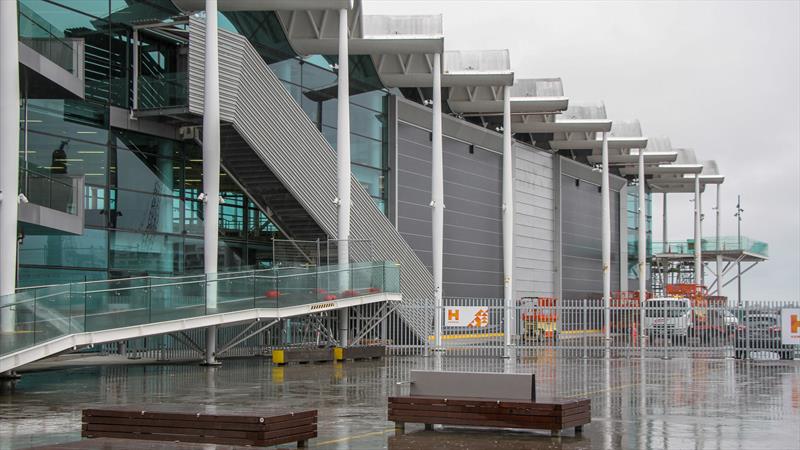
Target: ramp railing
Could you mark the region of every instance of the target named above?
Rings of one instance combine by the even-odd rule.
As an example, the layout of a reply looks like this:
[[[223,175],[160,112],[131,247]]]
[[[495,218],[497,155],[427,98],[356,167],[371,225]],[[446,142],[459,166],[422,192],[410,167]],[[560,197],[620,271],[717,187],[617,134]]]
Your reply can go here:
[[[258,308],[285,308],[376,294],[400,292],[400,271],[397,263],[382,261],[325,266],[259,270],[176,277],[149,276],[134,278],[86,282],[28,288],[0,299],[0,356],[19,351],[69,334],[107,330]],[[216,290],[216,307],[210,307],[207,303],[208,292]]]

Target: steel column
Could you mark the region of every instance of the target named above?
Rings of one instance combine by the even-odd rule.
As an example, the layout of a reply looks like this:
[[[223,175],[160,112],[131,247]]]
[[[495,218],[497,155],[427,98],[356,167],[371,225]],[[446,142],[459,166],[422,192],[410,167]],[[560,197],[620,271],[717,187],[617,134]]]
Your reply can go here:
[[[443,237],[444,205],[442,135],[441,63],[441,54],[436,53],[433,60],[433,80],[432,147],[432,198],[431,202],[432,210],[432,256],[434,287],[435,316],[434,320],[435,350],[442,349],[442,324],[444,311],[442,295],[443,283],[442,271],[443,259]]]
[[[602,214],[602,272],[603,292],[604,314],[604,326],[606,343],[608,344],[610,340],[610,300],[611,294],[610,275],[611,253],[611,233],[610,210],[610,185],[608,145],[608,132],[602,132],[602,181],[601,192]]]
[[[349,40],[348,17],[347,9],[340,9],[339,14],[338,83],[337,150],[337,176],[338,196],[336,202],[338,207],[337,244],[337,261],[340,267],[349,263],[349,246],[351,202],[351,177],[350,133],[349,82]],[[338,322],[340,345],[345,348],[348,344],[349,322],[349,310],[343,307],[338,313]],[[342,270],[339,277],[340,283],[340,292],[349,289],[349,274],[348,270]]]
[[[723,296],[722,290],[723,286],[722,279],[722,257],[720,253],[721,249],[720,247],[721,225],[721,184],[717,184],[716,189],[716,243],[715,245],[717,253],[716,258],[716,269],[717,291],[718,296]]]
[[[647,277],[646,256],[646,186],[644,156],[644,150],[640,148],[638,158],[638,251],[639,282],[638,284],[640,308],[640,314],[638,328],[640,339],[644,339],[643,327],[645,319],[644,301],[646,300],[646,281]]]
[[[0,305],[13,302],[11,296],[15,291],[16,286],[17,250],[17,229],[19,190],[19,136],[20,104],[19,89],[18,18],[16,1],[2,1],[0,5],[0,74]],[[15,318],[10,308],[5,308],[0,315],[0,332],[10,332],[14,330]]]
[[[513,318],[514,298],[512,281],[513,263],[514,202],[513,197],[513,191],[514,187],[512,138],[511,127],[510,94],[511,86],[505,86],[503,100],[503,169],[502,174],[503,250],[504,287],[505,318],[504,323],[504,332],[505,356],[510,356],[509,350],[512,343],[512,334],[514,329]]]
[[[665,192],[663,193],[662,216],[662,240],[664,248],[663,251],[668,254],[667,246],[668,248],[668,229],[667,216],[668,218],[667,211],[667,193]]]
[[[699,175],[695,175],[695,181],[694,186],[695,190],[694,197],[694,282],[699,285],[702,284],[702,257],[700,223],[700,180]]]
[[[217,285],[216,280],[218,269],[218,219],[220,199],[219,192],[220,164],[220,125],[219,68],[217,14],[217,0],[206,0],[206,18],[204,90],[203,139],[203,169],[204,235],[204,270],[206,277],[206,306],[209,313],[217,310]],[[215,364],[216,326],[206,328],[206,343],[205,364]]]

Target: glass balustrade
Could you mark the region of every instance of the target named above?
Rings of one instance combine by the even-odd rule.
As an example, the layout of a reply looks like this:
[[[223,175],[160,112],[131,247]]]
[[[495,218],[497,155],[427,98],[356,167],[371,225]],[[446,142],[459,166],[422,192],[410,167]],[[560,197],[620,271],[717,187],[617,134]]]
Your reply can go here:
[[[287,308],[387,292],[400,293],[400,269],[397,263],[381,261],[314,267],[280,268],[177,277],[150,276],[26,288],[0,299],[0,354],[7,354],[60,337],[75,333],[99,331],[257,308]]]
[[[764,242],[753,239],[743,236],[740,238],[736,236],[720,236],[719,241],[719,251],[743,251],[766,257],[768,256],[768,244]],[[695,242],[692,238],[684,241],[653,242],[653,254],[662,254],[666,253],[675,254],[694,254]],[[701,252],[717,251],[717,238],[713,236],[702,238]]]
[[[81,176],[48,173],[46,169],[36,168],[22,160],[19,163],[19,181],[20,193],[24,194],[29,202],[38,205],[70,214],[78,214],[78,202],[83,200],[80,190],[82,184],[80,180]]]

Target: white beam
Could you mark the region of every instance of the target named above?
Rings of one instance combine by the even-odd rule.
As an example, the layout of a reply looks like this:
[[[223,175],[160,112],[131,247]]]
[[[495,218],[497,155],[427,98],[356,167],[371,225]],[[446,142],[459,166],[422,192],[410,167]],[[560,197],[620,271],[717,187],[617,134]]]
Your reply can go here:
[[[721,212],[721,184],[717,184],[716,193],[716,241],[715,248],[717,252],[716,261],[716,272],[717,294],[715,295],[721,296],[723,295],[722,290],[723,286],[722,279],[722,257],[720,253],[719,254],[720,248],[721,224],[720,218]]]
[[[701,273],[703,269],[702,266],[702,261],[700,235],[700,211],[699,207],[700,201],[700,180],[699,176],[695,176],[694,193],[694,278],[695,284],[702,285],[702,278]]]
[[[610,179],[608,157],[608,145],[609,141],[607,132],[602,132],[602,172],[601,193],[602,223],[601,227],[602,235],[602,276],[603,292],[604,314],[604,325],[606,345],[610,345],[610,302],[611,292],[610,281],[611,247],[610,200]]]
[[[513,156],[511,131],[511,106],[510,87],[504,87],[503,92],[503,164],[502,177],[503,245],[504,293],[505,312],[504,329],[504,342],[505,356],[509,357],[512,343],[514,298],[512,281],[513,263],[514,202],[513,197],[514,182],[513,169]]]
[[[203,138],[203,155],[204,227],[204,270],[206,277],[206,306],[209,311],[217,311],[217,291],[218,231],[220,160],[220,125],[219,68],[217,13],[217,0],[206,0],[206,17],[204,95]],[[206,364],[214,364],[216,327],[207,327],[206,336]]]
[[[349,263],[350,214],[351,210],[351,177],[350,132],[349,83],[349,42],[347,9],[339,9],[338,61],[338,101],[337,134],[337,177],[338,195],[337,260],[340,265]],[[344,308],[339,311],[338,321],[340,342],[342,347],[348,346],[349,322],[349,310]],[[340,290],[348,289],[349,279],[347,271],[342,271],[340,279]]]
[[[646,283],[647,277],[646,254],[646,211],[645,168],[645,152],[640,150],[638,156],[638,230],[638,253],[639,281],[638,285],[640,305],[640,314],[639,323],[640,337],[644,337],[642,333],[644,322],[644,315],[645,311],[643,306],[646,299]]]
[[[435,350],[442,349],[442,324],[444,312],[442,295],[443,281],[442,275],[443,255],[443,221],[444,207],[442,129],[441,66],[441,54],[436,53],[433,60],[433,71],[434,75],[433,84],[432,143],[432,199],[431,203],[432,209],[432,254],[434,289],[435,319]]]
[[[13,302],[12,295],[16,287],[18,196],[19,184],[19,129],[20,121],[19,72],[18,18],[16,1],[2,1],[0,5],[0,84],[0,148],[0,299],[0,304]],[[10,308],[4,308],[0,314],[0,332],[10,332],[14,330],[15,318]]]

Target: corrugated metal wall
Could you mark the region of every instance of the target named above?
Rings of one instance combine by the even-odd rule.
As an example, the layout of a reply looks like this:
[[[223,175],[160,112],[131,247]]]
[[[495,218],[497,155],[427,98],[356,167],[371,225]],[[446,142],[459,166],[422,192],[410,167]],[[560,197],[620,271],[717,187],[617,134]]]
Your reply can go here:
[[[249,42],[242,36],[220,30],[220,81],[221,119],[229,122],[329,236],[336,236],[337,210],[332,200],[336,197],[336,153],[271,71]],[[365,189],[353,177],[352,182],[352,206],[351,239],[371,239],[375,258],[396,261],[401,264],[401,286],[404,302],[427,303],[432,300],[432,275],[389,221],[376,207]],[[189,109],[193,114],[203,115],[204,54],[204,23],[198,19],[192,19],[190,24],[189,81]],[[412,327],[432,321],[432,317],[406,317]],[[420,336],[425,327],[420,326]]]
[[[555,231],[553,161],[553,156],[548,152],[537,150],[523,144],[515,143],[514,148],[515,181],[514,200],[514,262],[513,285],[516,299],[528,296],[555,296],[554,280],[555,272]]]
[[[599,180],[593,179],[601,176],[597,173],[585,176],[562,172],[561,179],[562,247],[562,298],[568,299],[602,298],[602,271],[601,196]],[[611,290],[618,290],[620,285],[620,261],[619,228],[620,218],[619,183],[612,179],[611,204]]]
[[[446,136],[443,140],[444,192],[443,295],[449,297],[470,297],[499,298],[503,296],[502,279],[502,182],[501,155]],[[428,267],[432,266],[431,245],[431,144],[429,131],[400,121],[397,128],[397,173],[398,229],[417,254]]]

